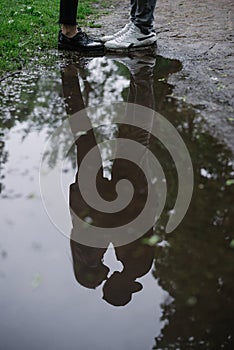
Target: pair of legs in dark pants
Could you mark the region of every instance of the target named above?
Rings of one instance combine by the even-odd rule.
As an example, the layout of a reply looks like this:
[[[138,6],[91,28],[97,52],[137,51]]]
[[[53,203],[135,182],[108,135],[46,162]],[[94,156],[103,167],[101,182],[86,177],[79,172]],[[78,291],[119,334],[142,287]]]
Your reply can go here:
[[[156,4],[156,0],[131,0],[131,7],[130,18],[133,23],[138,27],[139,27],[144,34],[148,34],[148,33],[153,27],[154,15],[154,11]],[[60,12],[59,23],[69,25],[77,25],[77,16],[78,0],[60,0]]]

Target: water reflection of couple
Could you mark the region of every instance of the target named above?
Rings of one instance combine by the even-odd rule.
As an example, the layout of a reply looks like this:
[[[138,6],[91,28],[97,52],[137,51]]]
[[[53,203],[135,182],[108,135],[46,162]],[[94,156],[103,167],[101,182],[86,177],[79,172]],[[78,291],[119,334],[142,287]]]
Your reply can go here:
[[[103,292],[103,298],[109,303],[116,306],[126,305],[131,300],[132,294],[141,290],[143,286],[135,280],[148,273],[151,268],[154,258],[154,247],[144,244],[141,238],[129,244],[115,248],[116,257],[123,265],[123,271],[115,272],[108,278],[109,268],[103,264],[103,257],[107,249],[91,247],[80,244],[76,238],[79,233],[74,220],[71,238],[71,247],[75,277],[78,282],[87,288],[95,288],[104,281]],[[96,180],[96,186],[101,196],[106,200],[112,201],[116,198],[115,185],[122,179],[127,179],[134,185],[134,196],[129,206],[123,211],[113,214],[104,215],[88,205],[81,195],[77,180],[70,186],[70,206],[73,213],[82,219],[89,218],[94,226],[105,227],[114,227],[122,225],[131,220],[143,209],[147,196],[147,181],[141,170],[134,164],[123,159],[117,159],[113,162],[112,171],[112,180],[110,181],[103,177],[103,170],[101,156],[96,146],[95,155],[99,160],[100,168]],[[148,57],[138,58],[133,59],[127,58],[120,62],[126,65],[130,72],[130,86],[128,102],[154,108],[153,87],[153,70],[155,63],[155,58]],[[85,79],[85,70],[77,63],[70,63],[62,70],[63,90],[66,104],[67,114],[72,115],[86,107],[82,96],[78,72]],[[86,116],[86,123],[90,124],[90,130],[76,140],[78,172],[83,159],[97,144],[95,135],[88,117]],[[123,124],[119,126],[118,137],[130,139],[142,143],[147,149],[150,141],[150,133],[135,127]],[[152,236],[151,228],[144,237]],[[74,131],[79,131],[79,119]],[[150,124],[146,130],[150,130]]]

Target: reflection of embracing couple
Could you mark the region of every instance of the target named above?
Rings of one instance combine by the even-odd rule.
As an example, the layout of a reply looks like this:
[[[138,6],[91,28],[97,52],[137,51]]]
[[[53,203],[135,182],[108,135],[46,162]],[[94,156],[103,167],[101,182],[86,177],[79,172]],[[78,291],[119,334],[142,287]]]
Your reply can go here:
[[[144,244],[139,240],[124,246],[115,248],[116,258],[122,263],[124,268],[121,272],[116,271],[107,279],[109,268],[103,264],[103,259],[106,249],[104,248],[95,248],[82,245],[76,242],[71,239],[71,247],[73,262],[74,272],[77,282],[87,288],[95,289],[98,286],[104,281],[106,281],[103,287],[103,299],[109,303],[116,306],[122,306],[127,304],[131,300],[132,294],[141,290],[142,285],[134,280],[141,277],[148,273],[152,265],[154,257],[154,247],[151,247]]]
[[[145,175],[137,165],[124,159],[118,158],[114,160],[111,172],[111,182],[103,177],[102,159],[98,148],[94,132],[89,119],[83,112],[82,115],[86,124],[90,126],[89,130],[78,138],[76,142],[78,171],[75,182],[70,187],[70,204],[73,227],[71,237],[71,247],[74,271],[77,282],[88,288],[94,289],[105,281],[103,288],[103,299],[109,303],[116,306],[126,305],[131,300],[132,294],[141,290],[143,286],[135,280],[148,273],[152,265],[154,257],[154,248],[142,243],[142,237],[129,244],[114,247],[117,259],[123,264],[123,271],[115,272],[108,278],[109,268],[103,264],[103,258],[107,248],[90,247],[79,243],[80,226],[76,224],[75,216],[88,223],[92,223],[92,226],[107,228],[118,227],[126,224],[138,216],[143,209],[147,198],[148,185]],[[96,187],[101,197],[107,201],[113,201],[117,198],[116,185],[122,178],[130,181],[134,188],[134,193],[131,201],[127,207],[116,213],[104,213],[95,209],[88,205],[82,196],[78,183],[79,168],[84,158],[91,150],[95,152],[94,156],[100,165],[96,178]],[[138,60],[139,64],[134,60],[134,72],[129,69],[131,74],[130,89],[128,101],[151,107],[154,105],[152,80],[155,58],[147,61]],[[68,114],[73,114],[85,108],[81,92],[78,74],[79,66],[71,64],[64,68],[62,73],[63,89]],[[118,138],[129,139],[141,143],[147,150],[150,140],[149,134],[150,124],[145,130],[128,125],[119,125]],[[73,133],[82,132],[78,116],[76,124],[71,125]],[[152,228],[144,236],[145,237],[152,236]],[[95,173],[95,169],[89,169],[89,173]]]

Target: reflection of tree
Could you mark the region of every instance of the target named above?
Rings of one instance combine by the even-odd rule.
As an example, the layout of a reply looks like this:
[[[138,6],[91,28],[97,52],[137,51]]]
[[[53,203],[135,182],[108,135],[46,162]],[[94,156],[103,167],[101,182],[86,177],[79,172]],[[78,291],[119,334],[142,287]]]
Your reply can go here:
[[[62,107],[61,88],[61,82],[55,69],[52,72],[38,68],[31,71],[23,71],[1,82],[0,94],[1,106],[1,116],[0,125],[2,137],[6,137],[11,129],[17,125],[23,126],[21,131],[22,139],[27,138],[31,130],[46,131],[47,135],[50,135],[56,127],[60,125],[62,119],[66,117],[66,115]],[[6,154],[2,146],[0,150],[1,164],[1,173],[3,170],[3,164],[6,160]]]
[[[154,275],[158,280],[160,285],[169,292],[173,302],[162,305],[163,311],[163,319],[168,322],[157,339],[155,349],[233,349],[234,309],[233,252],[229,247],[229,243],[233,234],[232,219],[234,214],[233,201],[233,188],[226,185],[226,181],[233,172],[230,153],[207,133],[201,133],[201,127],[198,116],[191,111],[185,110],[180,106],[181,110],[176,112],[177,103],[173,100],[169,104],[163,105],[158,110],[163,114],[179,128],[181,134],[189,149],[193,162],[195,174],[195,188],[192,202],[189,210],[180,227],[166,238],[171,246],[164,248],[157,247]],[[170,165],[161,151],[162,162],[166,173],[170,172]],[[172,194],[174,186],[170,182],[169,201],[175,196]],[[159,149],[159,145],[155,142],[153,149]]]
[[[63,120],[67,118],[63,104],[60,71],[56,66],[51,69],[36,68],[32,71],[24,71],[2,82],[0,92],[2,118],[0,122],[0,126],[4,133],[12,128],[18,123],[26,122],[22,134],[22,138],[27,137],[31,130],[46,131],[47,135],[51,135],[56,128],[60,126]],[[83,97],[85,102],[85,106],[92,106],[120,101],[127,98],[127,94],[129,82],[129,73],[127,68],[123,65],[112,60],[104,58],[100,58],[90,59],[84,58],[82,63],[83,67],[79,67],[79,73],[80,78]],[[159,64],[159,70],[162,71],[162,75],[166,79],[168,72],[177,71],[180,67],[179,61],[174,61],[158,58]],[[107,135],[106,129],[101,127],[96,132],[96,137],[103,140]],[[49,163],[53,167],[57,159],[58,151],[54,148],[54,153],[50,155]],[[100,114],[96,123],[100,125],[105,122]],[[75,159],[71,158],[74,167]],[[70,151],[70,156],[74,153]],[[60,146],[63,147],[63,142]]]
[[[0,125],[3,136],[18,123],[22,124],[24,121],[24,128],[22,131],[22,139],[26,138],[30,131],[35,130],[39,132],[46,132],[48,137],[52,134],[54,130],[60,126],[63,120],[67,118],[64,107],[62,95],[61,78],[60,69],[53,66],[52,69],[48,68],[36,68],[32,71],[25,70],[2,82],[0,90],[1,110],[1,116]],[[90,59],[83,59],[83,69],[80,69],[79,73],[83,79],[83,91],[84,99],[88,105],[94,105],[100,103],[105,97],[110,103],[118,100],[122,100],[121,94],[128,84],[128,80],[119,72],[121,71],[111,60],[103,59],[99,62],[98,59],[94,62]],[[52,168],[56,162],[59,151],[56,147],[52,147],[53,151],[49,156],[48,162]],[[1,172],[6,159],[2,142],[0,151],[1,157]],[[73,167],[75,167],[75,159],[71,156],[75,153],[71,151],[68,155]],[[87,80],[84,72],[88,65],[91,65]],[[97,135],[105,134],[105,129],[97,130]],[[61,143],[61,149],[66,144],[67,140],[64,138]],[[116,93],[111,96],[111,92],[117,85]],[[90,87],[90,80],[92,83],[92,90]]]
[[[171,95],[173,87],[167,84],[167,77],[181,68],[180,62],[158,58],[154,76],[156,109],[177,127],[191,154],[195,171],[195,190],[191,207],[182,224],[173,234],[165,236],[163,223],[168,219],[167,211],[173,206],[177,189],[177,181],[175,167],[166,150],[155,140],[151,142],[153,150],[164,169],[169,186],[167,206],[162,218],[162,225],[156,228],[157,232],[169,241],[170,247],[156,248],[156,259],[154,275],[162,287],[170,293],[173,301],[162,306],[164,319],[168,321],[157,340],[156,349],[212,349],[231,348],[234,325],[233,317],[234,313],[233,297],[234,293],[233,271],[233,251],[228,248],[231,237],[234,238],[232,224],[234,215],[232,186],[226,186],[226,180],[234,175],[230,164],[231,154],[204,130],[202,119],[182,102],[178,101]],[[0,124],[3,133],[7,133],[17,123],[26,122],[24,137],[32,130],[45,130],[49,134],[53,132],[67,116],[62,101],[60,70],[53,67],[53,70],[25,72],[2,83],[0,95],[2,102],[2,117]],[[120,98],[126,100],[129,74],[123,65],[104,60],[96,59],[95,68],[89,60],[84,64],[84,71],[89,64],[89,73],[87,81],[81,68],[79,75],[83,80],[82,91],[86,104],[96,105],[103,101],[104,97],[108,100],[112,95],[116,102]],[[0,183],[2,180],[2,169],[7,159],[3,141],[0,145]],[[102,140],[106,132],[104,128],[95,129],[97,142]],[[56,152],[51,157],[51,167],[56,161]]]
[[[214,192],[214,198],[208,198],[206,189],[201,196],[196,194],[188,214],[181,227],[168,238],[170,248],[162,249],[158,248],[156,253],[157,257],[154,274],[163,288],[168,291],[173,298],[173,302],[169,305],[162,305],[164,312],[163,318],[168,320],[168,324],[163,330],[157,341],[157,349],[221,349],[223,345],[231,344],[234,325],[233,315],[234,309],[233,297],[234,293],[233,272],[233,252],[228,247],[228,238],[231,232],[231,219],[234,213],[231,207],[231,197],[227,198],[223,197],[222,201],[226,202],[226,212],[223,222],[218,226],[212,222],[220,202],[220,189]]]

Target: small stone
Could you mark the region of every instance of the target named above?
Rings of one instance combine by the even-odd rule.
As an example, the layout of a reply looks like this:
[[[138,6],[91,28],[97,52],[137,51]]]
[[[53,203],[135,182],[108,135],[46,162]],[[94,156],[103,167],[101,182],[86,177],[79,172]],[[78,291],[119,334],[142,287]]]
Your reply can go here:
[[[187,302],[186,302],[188,306],[194,306],[197,302],[197,298],[194,296],[192,296],[188,298]]]

